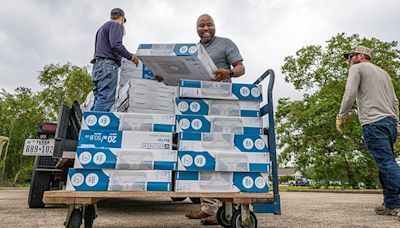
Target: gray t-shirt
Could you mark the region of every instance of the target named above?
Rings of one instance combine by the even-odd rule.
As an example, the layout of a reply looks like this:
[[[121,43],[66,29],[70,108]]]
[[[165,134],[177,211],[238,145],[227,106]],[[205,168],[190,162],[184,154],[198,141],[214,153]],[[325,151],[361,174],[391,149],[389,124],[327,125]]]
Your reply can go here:
[[[243,59],[237,47],[231,40],[227,38],[217,37],[215,36],[211,41],[204,45],[205,48],[210,57],[213,61],[215,65],[219,68],[231,69],[231,65],[236,62],[238,61],[242,61]],[[230,78],[227,81],[231,82]]]
[[[372,123],[387,117],[392,117],[398,120],[399,114],[399,103],[395,93],[391,79],[388,73],[379,67],[369,62],[361,62],[350,67],[349,74],[346,85],[345,93],[344,93],[339,114],[340,117],[346,117],[356,99],[359,118],[361,125]]]

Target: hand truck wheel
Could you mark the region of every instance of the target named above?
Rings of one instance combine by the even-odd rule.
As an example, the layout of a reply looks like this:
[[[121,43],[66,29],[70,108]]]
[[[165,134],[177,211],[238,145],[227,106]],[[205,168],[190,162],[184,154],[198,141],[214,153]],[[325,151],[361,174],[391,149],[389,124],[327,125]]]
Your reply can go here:
[[[80,227],[82,223],[82,211],[80,209],[76,208],[75,207],[72,212],[68,223],[66,227],[69,228],[80,228]]]
[[[231,227],[234,228],[240,228],[244,227],[249,228],[256,228],[257,226],[257,219],[255,214],[251,211],[249,211],[250,213],[250,225],[249,223],[246,227],[243,223],[242,225],[241,210],[238,210],[234,212],[231,223]]]
[[[218,223],[222,226],[228,228],[230,228],[232,224],[230,219],[227,218],[225,212],[225,206],[221,206],[218,210],[216,215]],[[234,208],[232,212],[235,213],[236,211]]]
[[[93,223],[96,216],[95,206],[92,204],[89,205],[85,207],[84,216],[84,227],[87,228],[91,228],[93,227]]]

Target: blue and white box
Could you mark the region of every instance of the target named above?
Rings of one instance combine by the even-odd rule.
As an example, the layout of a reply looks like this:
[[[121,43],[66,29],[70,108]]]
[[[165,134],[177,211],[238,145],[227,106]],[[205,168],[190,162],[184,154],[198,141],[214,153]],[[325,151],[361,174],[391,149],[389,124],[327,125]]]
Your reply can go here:
[[[131,61],[127,59],[123,58],[121,60],[121,65],[119,69],[119,85],[121,86],[126,84],[130,79],[135,78],[141,79],[156,80],[156,78],[149,68],[140,61],[139,62],[137,67],[132,61]]]
[[[101,169],[69,169],[67,181],[66,190],[73,191],[172,191],[172,171],[168,170],[123,170]]]
[[[187,80],[181,80],[179,86],[179,97],[184,98],[210,98],[215,99],[238,100],[248,100],[263,101],[262,90],[261,85],[253,84],[245,84],[222,82],[205,81]]]
[[[218,151],[206,151],[202,152],[194,151],[178,151],[178,171],[218,171],[241,172],[270,172],[270,164],[269,153],[260,153],[248,152],[240,153],[236,152]]]
[[[130,79],[129,82],[131,89],[130,91],[141,90],[139,89],[145,90],[151,93],[150,91],[152,91],[162,93],[177,94],[177,86],[168,86],[161,82],[149,80],[137,79]]]
[[[139,95],[135,97],[130,97],[126,99],[121,103],[115,106],[118,111],[122,110],[124,112],[147,113],[170,114],[174,114],[174,103],[172,97],[165,99],[161,96],[159,96],[156,101],[153,96],[147,96]],[[144,110],[148,112],[143,112],[139,110]]]
[[[203,171],[198,172],[182,171],[176,171],[175,191],[180,192],[250,192],[265,193],[269,192],[269,188],[268,173],[264,173],[232,172],[213,172]]]
[[[89,112],[83,112],[83,118],[82,125],[81,129],[100,130],[109,130],[132,131],[143,131],[166,132],[175,132],[175,115],[171,114],[144,114],[136,113],[102,112],[95,112],[91,111]]]
[[[172,85],[177,86],[180,79],[210,80],[213,76],[213,72],[217,70],[217,68],[205,49],[201,44],[189,43],[180,43],[178,44],[140,44],[136,54],[144,64],[148,66],[154,74],[162,76],[166,85]]]
[[[269,151],[268,146],[265,135],[247,134],[234,134],[212,133],[192,133],[184,132],[179,134],[179,150],[198,151],[205,151],[218,150],[236,152],[258,152],[265,153]]]
[[[174,100],[178,92],[178,88],[173,86],[167,86],[164,84],[157,81],[146,80],[138,79],[131,79],[121,89],[120,87],[118,98],[115,102],[112,108],[113,111],[136,112],[136,109],[153,110],[145,113],[174,113]]]
[[[243,101],[227,100],[203,99],[192,99],[176,98],[175,103],[175,114],[200,115],[225,116],[231,116],[254,117],[260,117],[260,101],[249,101],[241,100]]]
[[[101,148],[110,148],[133,149],[155,149],[168,150],[172,149],[172,143],[173,133],[167,132],[149,132],[127,131],[115,131],[93,130],[81,130],[79,136],[78,145],[79,147],[94,148],[94,147]]]
[[[129,169],[138,170],[176,170],[177,166],[177,150],[138,150],[107,148],[85,148],[77,147],[74,163],[74,168],[95,169],[122,169],[131,170]]]
[[[209,133],[219,132],[220,133],[243,134],[262,134],[262,117],[229,117],[211,116],[189,115],[176,115],[176,132],[180,132]]]

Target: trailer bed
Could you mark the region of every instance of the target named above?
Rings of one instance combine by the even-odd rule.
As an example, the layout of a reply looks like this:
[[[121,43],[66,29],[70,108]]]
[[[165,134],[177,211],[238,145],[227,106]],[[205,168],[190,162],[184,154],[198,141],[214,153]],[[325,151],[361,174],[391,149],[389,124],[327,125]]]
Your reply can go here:
[[[143,198],[166,197],[182,197],[205,198],[214,198],[234,203],[274,203],[273,192],[265,193],[255,193],[233,192],[167,192],[145,191],[137,192],[139,191],[122,191],[118,192],[112,191],[71,191],[59,190],[57,191],[47,191],[44,193],[43,202],[46,204],[56,204],[79,205],[94,204],[103,199],[122,198]]]

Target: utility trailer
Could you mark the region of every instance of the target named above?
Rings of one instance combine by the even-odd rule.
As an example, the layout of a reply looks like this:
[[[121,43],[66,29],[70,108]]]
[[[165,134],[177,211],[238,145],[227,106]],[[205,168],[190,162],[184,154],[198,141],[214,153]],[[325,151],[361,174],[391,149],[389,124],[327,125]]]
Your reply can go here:
[[[217,211],[217,218],[220,225],[224,227],[257,227],[257,219],[255,213],[272,213],[277,215],[281,214],[280,199],[278,184],[277,163],[273,107],[272,92],[275,78],[273,70],[269,69],[254,82],[254,84],[260,84],[265,78],[269,76],[267,99],[267,103],[260,108],[261,116],[267,115],[268,128],[264,128],[264,134],[268,136],[268,145],[272,167],[271,177],[272,179],[272,191],[265,193],[223,192],[142,192],[138,192],[128,191],[124,192],[102,191],[68,191],[62,190],[48,191],[51,185],[47,184],[47,189],[42,188],[38,193],[42,194],[43,198],[42,204],[61,204],[68,205],[69,209],[64,223],[65,227],[80,227],[83,219],[84,227],[92,227],[96,214],[97,208],[96,204],[99,200],[118,198],[138,198],[161,197],[170,197],[179,200],[184,199],[187,197],[195,199],[200,198],[215,198],[223,201],[223,206]],[[82,112],[75,112],[74,105],[69,109],[62,109],[67,115],[60,114],[55,135],[54,154],[52,158],[58,160],[53,162],[54,166],[46,172],[55,172],[58,170],[65,174],[66,172],[64,168],[72,167],[69,162],[71,158],[68,154],[69,151],[75,151],[82,116]],[[41,172],[41,169],[35,169],[34,174],[37,172]],[[66,119],[68,119],[68,125],[64,124]],[[54,178],[49,178],[50,182],[54,180],[57,183]],[[253,205],[253,211],[249,208]],[[65,181],[65,177],[61,180]]]
[[[25,144],[24,155],[41,155],[36,157],[29,194],[29,208],[43,207],[47,204],[64,204],[70,206],[64,223],[65,227],[80,227],[83,219],[85,227],[92,227],[94,219],[96,218],[97,202],[105,199],[120,198],[169,197],[173,200],[182,200],[188,197],[194,201],[199,198],[213,198],[220,199],[224,205],[218,210],[217,219],[222,227],[257,227],[257,219],[255,213],[270,213],[277,214],[281,213],[278,182],[274,119],[272,93],[275,77],[273,70],[268,70],[253,83],[260,84],[265,78],[269,76],[267,99],[267,104],[260,108],[261,116],[267,115],[268,128],[264,128],[264,134],[268,136],[268,146],[272,164],[272,191],[267,193],[201,192],[116,192],[109,191],[93,192],[66,191],[61,190],[67,179],[67,172],[73,165],[82,118],[82,112],[77,101],[70,107],[62,105],[57,123],[43,123],[38,125],[37,139],[28,139]],[[253,205],[253,211],[250,210],[250,205]]]

